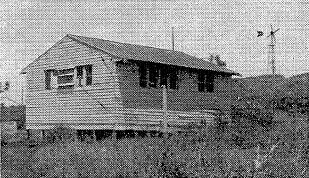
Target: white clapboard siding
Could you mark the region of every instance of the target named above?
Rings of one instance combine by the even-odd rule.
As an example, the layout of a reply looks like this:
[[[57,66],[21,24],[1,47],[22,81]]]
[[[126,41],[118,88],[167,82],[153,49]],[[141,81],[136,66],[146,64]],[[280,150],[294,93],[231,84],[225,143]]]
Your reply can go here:
[[[124,109],[122,110],[124,117],[125,115],[125,123],[140,125],[157,125],[158,127],[162,127],[162,124],[164,120],[163,112],[162,110],[146,109]],[[194,123],[195,124],[201,124],[201,122],[206,123],[213,123],[215,116],[209,112],[210,113],[202,112],[195,112],[175,111],[167,111],[167,115],[166,117],[168,126],[171,127],[177,127],[186,125]]]
[[[106,53],[90,48],[82,44],[76,42],[66,37],[39,58],[35,65],[30,65],[27,74],[27,80],[26,103],[27,107],[26,112],[26,128],[37,129],[47,128],[52,123],[58,124],[62,123],[73,124],[89,124],[93,123],[97,124],[116,123],[120,122],[124,119],[116,112],[122,107],[121,102],[119,88],[119,84],[117,84],[117,77],[115,73],[115,64]],[[58,70],[72,68],[81,65],[88,65],[92,65],[92,85],[81,88],[76,87],[71,91],[61,91],[57,89],[45,90],[45,77],[44,70],[53,69]],[[102,59],[106,60],[103,63]]]

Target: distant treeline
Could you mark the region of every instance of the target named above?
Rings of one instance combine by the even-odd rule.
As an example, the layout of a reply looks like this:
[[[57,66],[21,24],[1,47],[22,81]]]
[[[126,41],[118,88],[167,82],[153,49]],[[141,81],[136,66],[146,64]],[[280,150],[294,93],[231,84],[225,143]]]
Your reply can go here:
[[[17,128],[19,129],[23,129],[25,125],[26,115],[26,107],[25,105],[13,106],[4,106],[4,104],[1,104],[0,107],[0,122],[13,121],[15,121],[17,124]]]

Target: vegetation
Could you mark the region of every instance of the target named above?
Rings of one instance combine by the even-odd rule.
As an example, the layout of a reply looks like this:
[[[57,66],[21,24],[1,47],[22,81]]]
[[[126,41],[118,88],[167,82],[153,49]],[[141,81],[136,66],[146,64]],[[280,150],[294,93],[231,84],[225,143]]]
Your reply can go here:
[[[271,127],[262,125],[257,122],[235,122],[230,125],[219,123],[214,126],[189,127],[187,132],[177,133],[162,137],[158,136],[154,137],[138,136],[116,139],[112,137],[106,138],[99,141],[79,141],[72,139],[73,130],[62,128],[57,128],[46,133],[47,138],[58,138],[32,148],[26,146],[14,147],[9,145],[2,149],[4,172],[7,176],[26,175],[32,177],[308,177],[309,173],[307,161],[308,157],[306,146],[306,127],[303,120],[291,120],[291,123],[272,123]],[[26,167],[20,170],[11,170],[15,166],[11,166],[12,156],[20,153],[15,149],[21,149],[24,154],[19,156],[25,157],[21,163]],[[251,115],[235,114],[234,118],[240,120],[248,119]]]
[[[26,107],[25,105],[11,106],[4,106],[4,105],[2,102],[0,105],[0,122],[13,121],[15,121],[17,124],[17,129],[24,129],[25,122],[26,118]]]

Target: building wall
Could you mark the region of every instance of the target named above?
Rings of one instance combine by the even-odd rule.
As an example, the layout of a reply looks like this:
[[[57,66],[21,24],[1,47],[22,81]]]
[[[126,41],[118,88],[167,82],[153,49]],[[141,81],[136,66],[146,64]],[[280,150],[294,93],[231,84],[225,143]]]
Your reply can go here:
[[[39,57],[39,60],[28,68],[26,76],[27,83],[25,100],[27,108],[26,113],[26,129],[47,129],[55,126],[61,124],[80,129],[100,129],[104,125],[112,128],[115,123],[121,122],[120,117],[116,117],[118,108],[121,107],[119,96],[119,86],[115,80],[117,80],[115,72],[115,63],[111,61],[111,57],[104,53],[88,47],[73,40],[68,37],[64,38],[43,55]],[[54,69],[58,70],[72,68],[80,65],[92,65],[92,85],[77,88],[76,86],[72,91],[66,92],[59,92],[57,88],[53,88],[50,90],[45,90],[45,77],[44,70]],[[101,60],[104,59],[105,63]]]
[[[177,90],[170,89],[168,87],[167,92],[168,110],[177,111],[201,111],[206,110],[213,109],[230,110],[231,84],[231,77],[226,77],[216,76],[214,83],[214,92],[211,93],[207,92],[198,92],[198,84],[197,73],[193,71],[182,70],[179,75],[179,89]],[[148,88],[143,88],[139,86],[139,77],[138,66],[135,64],[125,64],[129,66],[121,66],[117,67],[119,74],[120,87],[121,91],[121,95],[123,102],[123,106],[126,108],[156,109],[162,109],[162,102],[163,96],[161,87],[154,88],[146,87]]]
[[[197,73],[193,71],[182,70],[179,75],[179,89],[175,90],[169,89],[169,84],[167,87],[167,106],[169,121],[174,125],[179,123],[177,122],[191,122],[195,119],[206,119],[209,123],[214,117],[208,113],[211,110],[221,109],[229,114],[230,109],[231,95],[230,93],[231,89],[231,77],[224,77],[216,76],[214,82],[214,92],[212,93],[198,91],[198,84]],[[129,121],[133,123],[148,123],[154,125],[158,125],[158,121],[164,121],[162,110],[163,106],[163,90],[161,87],[153,88],[148,87],[144,88],[140,87],[139,82],[139,72],[137,64],[128,62],[126,65],[117,65],[117,68],[120,85],[121,96],[123,105],[124,117]]]

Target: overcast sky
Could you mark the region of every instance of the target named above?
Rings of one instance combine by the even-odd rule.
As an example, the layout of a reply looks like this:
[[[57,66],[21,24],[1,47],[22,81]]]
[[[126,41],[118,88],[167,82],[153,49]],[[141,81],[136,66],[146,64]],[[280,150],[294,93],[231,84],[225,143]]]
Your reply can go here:
[[[1,0],[0,5],[0,81],[11,80],[12,86],[11,97],[20,98],[20,87],[22,83],[22,78],[19,74],[20,70],[31,62],[64,36],[69,33],[79,35],[150,46],[171,49],[171,27],[175,27],[175,49],[199,57],[206,57],[211,53],[220,55],[222,60],[226,61],[229,68],[240,73],[245,77],[270,73],[270,69],[267,65],[267,45],[271,39],[265,37],[270,31],[270,24],[280,29],[276,34],[277,41],[276,50],[276,58],[277,72],[286,76],[309,72],[308,52],[309,40],[309,4],[307,0],[291,1],[283,0],[279,1],[269,0],[235,1],[219,0],[214,2],[209,0],[193,1],[152,1],[120,0],[116,1],[76,0],[39,0],[35,1],[27,0]],[[263,31],[265,35],[257,38],[257,30]]]

